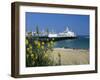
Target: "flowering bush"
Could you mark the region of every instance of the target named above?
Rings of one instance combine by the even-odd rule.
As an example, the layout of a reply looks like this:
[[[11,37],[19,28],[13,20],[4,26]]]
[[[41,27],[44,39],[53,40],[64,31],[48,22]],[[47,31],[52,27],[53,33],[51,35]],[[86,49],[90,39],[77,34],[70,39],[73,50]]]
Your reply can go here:
[[[46,41],[40,41],[39,38],[33,38],[32,36],[30,37],[26,37],[26,42],[25,40],[26,44],[26,67],[39,66],[47,66],[51,65],[49,66],[53,65],[53,62],[50,58],[50,54],[53,50],[54,44],[54,39],[50,40],[47,39]]]

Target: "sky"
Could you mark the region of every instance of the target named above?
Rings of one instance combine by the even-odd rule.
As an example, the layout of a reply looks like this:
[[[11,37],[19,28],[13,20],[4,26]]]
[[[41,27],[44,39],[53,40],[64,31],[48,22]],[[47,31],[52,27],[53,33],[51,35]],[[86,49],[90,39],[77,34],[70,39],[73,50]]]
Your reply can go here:
[[[89,20],[89,15],[82,15],[68,14],[55,14],[51,13],[53,14],[49,13],[38,13],[30,12],[26,12],[25,17],[26,15],[26,32],[33,31],[37,30],[36,29],[36,26],[38,26],[40,31],[46,30],[48,27],[49,31],[53,31],[57,33],[65,31],[66,27],[70,28],[68,29],[76,33],[76,35],[89,35],[89,22],[90,18]]]

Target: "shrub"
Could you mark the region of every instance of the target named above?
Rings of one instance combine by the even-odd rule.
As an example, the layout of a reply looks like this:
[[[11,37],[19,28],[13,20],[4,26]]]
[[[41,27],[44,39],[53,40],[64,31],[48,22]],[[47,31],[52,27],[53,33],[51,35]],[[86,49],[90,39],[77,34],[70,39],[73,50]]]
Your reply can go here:
[[[26,37],[26,41],[25,39],[26,45],[26,67],[31,67],[35,66],[33,67],[38,66],[49,66],[53,65],[53,62],[50,58],[50,54],[53,50],[54,42],[53,40],[48,40],[47,38],[47,41],[40,41],[39,38],[33,38],[31,35],[30,37]]]

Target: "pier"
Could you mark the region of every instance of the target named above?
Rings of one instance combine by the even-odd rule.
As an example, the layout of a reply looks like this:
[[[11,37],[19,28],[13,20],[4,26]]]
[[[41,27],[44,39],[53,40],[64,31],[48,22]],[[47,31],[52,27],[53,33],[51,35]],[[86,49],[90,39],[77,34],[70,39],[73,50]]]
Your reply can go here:
[[[77,37],[32,37],[33,41],[34,40],[38,39],[40,41],[44,41],[45,42],[53,40],[54,41],[67,40],[77,39]]]
[[[45,31],[42,32],[41,33],[37,27],[36,32],[26,32],[26,37],[27,37],[31,36],[32,40],[37,40],[38,39],[40,41],[52,41],[50,40],[57,41],[64,40],[75,39],[78,37],[76,35],[73,31],[69,30],[69,28],[67,26],[64,32],[54,33],[56,32],[49,32],[49,30],[48,30],[44,32]]]

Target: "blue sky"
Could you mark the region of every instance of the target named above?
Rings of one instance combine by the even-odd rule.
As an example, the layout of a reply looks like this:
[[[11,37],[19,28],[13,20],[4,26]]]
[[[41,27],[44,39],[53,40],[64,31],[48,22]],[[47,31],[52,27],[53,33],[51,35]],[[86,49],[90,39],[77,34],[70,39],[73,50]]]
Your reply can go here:
[[[44,13],[40,13],[26,12],[26,31],[35,31],[37,24],[38,26],[40,31],[45,30],[46,28],[50,29],[48,30],[51,31],[53,30],[58,33],[58,32],[62,32],[67,28],[65,27],[69,27],[69,31],[70,30],[74,32],[78,35],[89,35],[89,15],[81,15],[67,14],[58,14]]]

